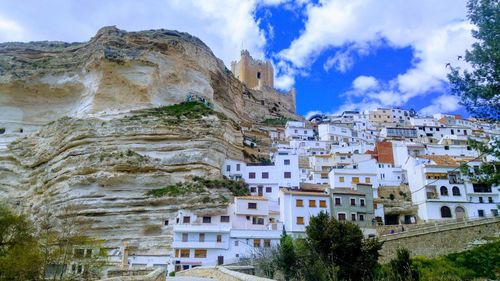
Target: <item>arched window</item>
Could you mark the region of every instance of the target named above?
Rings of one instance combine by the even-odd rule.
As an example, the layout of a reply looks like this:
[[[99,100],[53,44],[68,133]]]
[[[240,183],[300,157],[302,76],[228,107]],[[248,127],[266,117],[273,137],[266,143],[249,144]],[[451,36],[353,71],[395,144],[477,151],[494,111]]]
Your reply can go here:
[[[455,185],[452,189],[452,192],[453,196],[458,196],[462,195],[460,193],[460,189],[456,186]]]
[[[440,192],[441,196],[448,196],[448,190],[446,186],[441,186],[440,188]]]
[[[452,217],[450,208],[446,206],[442,206],[444,207],[441,207],[441,217],[444,218],[450,218]]]

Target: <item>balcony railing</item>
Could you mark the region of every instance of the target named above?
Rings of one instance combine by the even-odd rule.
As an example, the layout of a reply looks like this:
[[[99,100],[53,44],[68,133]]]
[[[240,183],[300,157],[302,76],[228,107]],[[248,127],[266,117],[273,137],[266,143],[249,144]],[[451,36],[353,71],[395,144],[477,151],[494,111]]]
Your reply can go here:
[[[186,241],[173,241],[172,246],[173,248],[177,248],[198,249],[227,249],[229,248],[229,244],[227,240],[223,240],[220,242],[214,241],[210,241],[204,240],[206,241],[201,242],[198,240],[190,240]]]

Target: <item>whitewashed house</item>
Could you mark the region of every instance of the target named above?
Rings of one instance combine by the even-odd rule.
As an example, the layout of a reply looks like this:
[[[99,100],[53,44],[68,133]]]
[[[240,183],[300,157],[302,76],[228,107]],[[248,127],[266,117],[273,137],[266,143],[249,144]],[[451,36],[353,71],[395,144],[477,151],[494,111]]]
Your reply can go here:
[[[438,220],[457,219],[455,220],[471,219],[498,215],[499,192],[497,187],[488,187],[468,182],[460,173],[458,168],[461,161],[470,161],[470,158],[453,158],[449,156],[439,155],[422,155],[417,157],[410,156],[404,167],[407,173],[410,191],[412,192],[412,200],[414,204],[418,205],[418,215],[421,220],[428,222]]]

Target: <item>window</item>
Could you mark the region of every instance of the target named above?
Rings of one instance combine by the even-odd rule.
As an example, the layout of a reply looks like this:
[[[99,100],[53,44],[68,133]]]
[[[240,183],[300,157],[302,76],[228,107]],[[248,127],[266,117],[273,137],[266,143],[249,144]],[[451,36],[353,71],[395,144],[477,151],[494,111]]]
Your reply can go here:
[[[356,206],[356,199],[355,198],[351,198],[350,201],[351,206]]]
[[[271,244],[271,243],[270,239],[264,239],[264,248],[270,248]]]
[[[239,240],[235,240],[234,242],[234,246],[238,247],[239,245]]]
[[[182,233],[182,242],[188,242],[188,233]]]
[[[356,221],[356,214],[351,214],[351,221]]]
[[[345,221],[346,219],[346,214],[344,213],[338,213],[338,220],[341,221]]]
[[[199,242],[205,242],[205,233],[199,233]]]
[[[255,225],[264,225],[264,218],[254,217],[252,217],[252,224]]]
[[[230,217],[228,216],[221,216],[220,218],[220,222],[225,223],[230,222]]]
[[[253,242],[253,246],[256,248],[260,247],[260,239],[254,239]]]
[[[449,150],[449,146],[444,146],[444,150]]]
[[[252,193],[256,192],[256,187],[250,187],[250,192],[252,192]]]
[[[316,200],[309,200],[309,207],[314,208],[316,207]]]
[[[341,198],[335,198],[335,205],[340,206],[341,204]]]
[[[363,214],[359,214],[358,217],[359,217],[359,221],[364,221],[364,215]]]
[[[291,178],[291,172],[284,172],[284,178]]]
[[[491,212],[494,217],[497,217],[499,213],[498,214],[498,209],[491,209]]]
[[[339,182],[344,182],[345,180],[343,176],[339,177]]]
[[[352,183],[359,183],[359,177],[352,177]]]
[[[240,171],[240,164],[236,164],[236,171]]]
[[[180,252],[180,257],[183,258],[189,258],[190,254],[190,250],[188,249],[181,249]]]
[[[479,197],[479,203],[484,203],[483,198],[484,197]]]
[[[478,216],[480,217],[484,217],[484,210],[478,210]]]
[[[460,190],[457,186],[453,186],[452,191],[453,196],[460,196],[461,194],[460,195]]]
[[[326,208],[326,200],[320,200],[319,202],[319,206],[322,208]]]
[[[304,134],[307,134],[307,130],[304,130]]]
[[[257,209],[257,203],[253,203],[249,202],[248,205],[248,209]]]
[[[257,79],[260,79],[261,77],[261,73],[259,72],[257,72]]]
[[[75,249],[74,252],[74,257],[77,258],[83,258],[84,256],[85,249]]]
[[[205,216],[203,218],[203,223],[211,223],[211,217]]]
[[[169,225],[169,220],[165,220],[164,223],[165,226]]]
[[[369,177],[365,177],[365,183],[370,183],[370,178]]]
[[[296,220],[296,224],[299,225],[304,225],[304,217],[297,217]]]
[[[255,179],[256,175],[255,172],[250,172],[249,175],[250,180],[251,179]]]
[[[440,189],[440,195],[443,196],[448,196],[448,191],[447,187],[443,186],[441,186]]]
[[[446,206],[442,206],[444,207],[441,207],[441,217],[444,218],[450,218],[452,217],[450,208]]]
[[[365,199],[360,199],[360,206],[365,206]]]
[[[284,165],[290,165],[290,160],[289,159],[285,159],[284,161]]]
[[[207,256],[207,250],[203,249],[195,249],[194,252],[195,250],[194,257],[197,258],[206,258]]]
[[[488,197],[488,203],[493,203],[493,198],[492,197]]]
[[[217,234],[216,238],[216,242],[219,243],[223,242],[222,241],[222,235],[221,234]]]
[[[92,256],[92,249],[86,249],[85,256],[85,258],[91,258]]]
[[[303,207],[303,200],[301,199],[296,199],[296,207]]]
[[[183,223],[190,223],[190,216],[184,216],[183,219]]]
[[[226,166],[226,171],[229,172],[231,171],[231,166],[229,165]]]
[[[272,193],[272,187],[266,187],[266,193]]]
[[[269,173],[267,172],[262,172],[262,179],[268,179],[269,177]]]

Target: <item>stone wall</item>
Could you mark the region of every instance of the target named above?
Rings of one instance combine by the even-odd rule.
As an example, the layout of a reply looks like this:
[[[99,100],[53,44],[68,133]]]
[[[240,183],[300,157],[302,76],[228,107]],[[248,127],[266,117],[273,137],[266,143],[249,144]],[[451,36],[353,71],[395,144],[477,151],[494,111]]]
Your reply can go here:
[[[135,269],[110,269],[107,273],[109,278],[99,280],[101,281],[164,281],[166,278],[166,272],[164,268],[139,268]]]
[[[392,235],[382,236],[384,243],[381,253],[381,262],[387,262],[394,257],[398,247],[406,248],[411,251],[413,256],[435,257],[465,250],[473,244],[473,242],[489,237],[500,235],[500,218],[492,218],[479,221],[465,222],[447,225],[437,226],[434,230],[430,229],[404,233]]]
[[[264,278],[246,274],[239,272],[233,271],[223,267],[197,267],[195,268],[178,272],[177,271],[176,276],[187,277],[198,277],[211,278],[220,281],[273,281],[273,279]]]

